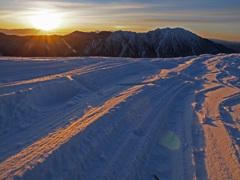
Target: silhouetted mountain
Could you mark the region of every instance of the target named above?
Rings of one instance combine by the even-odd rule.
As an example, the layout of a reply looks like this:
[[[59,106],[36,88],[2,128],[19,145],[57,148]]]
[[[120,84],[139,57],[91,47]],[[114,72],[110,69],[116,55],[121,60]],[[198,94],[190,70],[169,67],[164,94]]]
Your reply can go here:
[[[228,48],[233,50],[238,53],[240,53],[240,42],[235,42],[222,40],[214,39],[209,39],[212,41],[218,44],[220,44]]]
[[[56,35],[50,36],[23,36],[7,35],[0,33],[0,53],[4,56],[41,56],[65,56],[66,54],[73,55],[71,50],[67,48],[67,47],[63,42],[61,37]]]
[[[0,33],[0,54],[7,56],[101,56],[124,57],[134,57],[138,58],[143,57],[173,57],[197,55],[204,54],[233,53],[234,51],[221,45],[207,39],[202,38],[191,32],[180,28],[170,29],[169,27],[164,29],[157,29],[154,31],[150,31],[146,33],[138,33],[126,31],[109,32],[105,31],[97,33],[95,32],[84,32],[76,31],[70,34],[63,36],[53,35],[55,36],[11,36]]]
[[[26,36],[44,35],[53,35],[57,34],[56,32],[52,31],[46,31],[38,29],[32,29],[28,28],[24,29],[6,29],[0,28],[0,32],[5,34],[7,35],[11,35]]]
[[[42,31],[37,29],[4,29],[0,28],[0,32],[8,35],[17,35],[22,36],[33,35],[37,35],[41,34]]]

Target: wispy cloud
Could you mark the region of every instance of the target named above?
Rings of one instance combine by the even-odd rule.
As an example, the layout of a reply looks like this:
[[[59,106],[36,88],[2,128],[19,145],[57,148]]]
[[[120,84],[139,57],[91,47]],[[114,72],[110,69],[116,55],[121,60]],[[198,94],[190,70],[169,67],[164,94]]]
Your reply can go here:
[[[60,15],[67,20],[71,19],[78,20],[91,20],[95,19],[97,21],[101,19],[104,24],[104,20],[110,20],[114,21],[119,19],[126,20],[133,19],[139,21],[144,19],[148,19],[153,22],[157,19],[163,19],[171,21],[202,22],[221,22],[239,22],[240,12],[239,10],[224,10],[220,11],[216,10],[180,9],[174,9],[175,5],[170,1],[164,1],[164,3],[135,3],[126,1],[123,3],[116,2],[116,3],[111,2],[99,3],[88,2],[84,2],[46,1],[38,1],[22,0],[18,0],[18,1],[6,3],[1,7],[8,10],[1,10],[1,19],[8,17],[15,17],[20,16],[24,17],[35,13],[42,10],[47,11],[51,11]],[[7,8],[9,6],[12,8]]]

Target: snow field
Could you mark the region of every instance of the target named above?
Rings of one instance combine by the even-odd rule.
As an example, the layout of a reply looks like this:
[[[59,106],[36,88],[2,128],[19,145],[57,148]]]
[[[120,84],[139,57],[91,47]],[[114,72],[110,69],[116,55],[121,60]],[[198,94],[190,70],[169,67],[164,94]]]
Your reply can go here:
[[[240,122],[238,118],[240,110],[239,70],[240,60],[239,54],[221,54],[167,59],[143,59],[95,57],[85,58],[15,58],[1,57],[0,94],[0,179],[7,179],[139,179],[155,179],[154,175],[160,179],[236,179],[240,176],[239,153]]]

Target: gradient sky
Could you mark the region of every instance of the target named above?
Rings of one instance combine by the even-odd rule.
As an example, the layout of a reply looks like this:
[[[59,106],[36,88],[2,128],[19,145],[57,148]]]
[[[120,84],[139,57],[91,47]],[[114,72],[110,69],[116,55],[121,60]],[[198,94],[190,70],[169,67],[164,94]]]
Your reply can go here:
[[[28,17],[42,11],[46,11],[57,14],[61,19],[61,23],[58,29],[55,29],[55,32],[61,34],[66,34],[76,30],[85,31],[110,30],[108,31],[127,30],[139,32],[144,32],[158,28],[173,27],[181,27],[189,30],[201,36],[206,37],[236,41],[240,41],[240,0],[150,0],[146,1],[142,0],[118,0],[114,1],[106,0],[91,0],[87,1],[81,0],[36,0],[0,0],[0,28],[8,29],[33,28],[28,19]]]

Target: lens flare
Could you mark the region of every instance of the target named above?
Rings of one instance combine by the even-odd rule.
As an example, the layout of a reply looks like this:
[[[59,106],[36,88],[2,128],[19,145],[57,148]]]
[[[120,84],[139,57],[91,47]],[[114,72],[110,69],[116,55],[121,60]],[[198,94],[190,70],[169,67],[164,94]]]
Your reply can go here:
[[[160,144],[169,150],[178,150],[180,148],[181,144],[180,140],[175,133],[171,131],[168,131],[164,133],[160,138]]]

